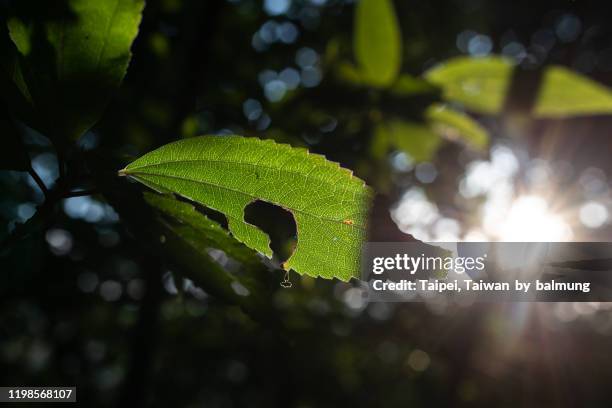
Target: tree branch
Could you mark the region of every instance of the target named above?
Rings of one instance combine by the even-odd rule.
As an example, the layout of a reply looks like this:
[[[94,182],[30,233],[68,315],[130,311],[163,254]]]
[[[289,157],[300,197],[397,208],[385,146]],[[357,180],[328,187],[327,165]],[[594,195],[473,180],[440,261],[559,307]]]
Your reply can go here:
[[[18,224],[12,232],[4,240],[0,242],[0,252],[7,251],[15,244],[29,235],[44,229],[49,224],[51,216],[57,203],[61,200],[63,195],[67,188],[65,180],[58,179],[55,185],[52,189],[47,191],[45,200],[37,209],[34,215],[23,224]]]
[[[46,197],[50,196],[49,195],[49,191],[43,181],[33,168],[30,166],[28,170],[29,174],[41,190],[45,196]]]
[[[89,189],[74,191],[68,192],[62,196],[63,199],[77,197],[93,195],[98,193],[98,190],[94,188],[90,189]]]

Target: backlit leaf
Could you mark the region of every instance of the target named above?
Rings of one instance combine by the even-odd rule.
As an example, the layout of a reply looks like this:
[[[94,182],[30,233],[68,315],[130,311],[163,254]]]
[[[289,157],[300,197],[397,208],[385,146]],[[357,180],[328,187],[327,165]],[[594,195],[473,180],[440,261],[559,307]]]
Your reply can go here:
[[[425,73],[425,78],[442,88],[443,98],[448,101],[462,103],[465,108],[478,113],[489,114],[499,114],[503,107],[511,81],[513,66],[509,60],[499,57],[474,58],[464,57],[458,57],[439,64]]]
[[[392,120],[378,125],[374,134],[375,142],[373,148],[375,156],[380,156],[381,153],[385,153],[392,148],[405,152],[416,162],[430,161],[437,151],[441,143],[441,138],[428,125],[420,123],[397,120]]]
[[[402,74],[393,85],[390,90],[393,94],[403,96],[432,93],[437,91],[436,87],[427,81],[421,78],[411,76],[406,74]]]
[[[612,114],[612,93],[609,88],[590,79],[561,66],[551,66],[544,72],[538,96],[534,109],[534,115],[541,118],[548,117],[559,117],[583,115]]]
[[[346,280],[358,276],[361,245],[365,237],[366,219],[371,193],[365,184],[346,170],[318,155],[309,154],[306,150],[279,144],[272,141],[234,136],[207,136],[182,140],[166,145],[139,158],[119,173],[137,180],[156,190],[172,192],[221,212],[227,217],[230,233],[244,244],[268,256],[272,255],[268,235],[244,220],[244,209],[251,202],[261,200],[280,206],[293,214],[297,228],[297,244],[294,252],[284,265],[285,269],[292,269],[301,274]]]
[[[393,5],[392,0],[360,0],[356,6],[354,36],[354,47],[355,57],[363,76],[367,78],[367,82],[379,86],[388,86],[394,81],[398,74],[401,64],[401,55],[402,49],[400,29]]]
[[[475,120],[463,113],[452,109],[450,107],[440,104],[432,104],[426,111],[425,115],[427,120],[435,131],[450,139],[459,139],[464,141],[473,147],[479,149],[485,148],[488,144],[489,139],[487,131]]]

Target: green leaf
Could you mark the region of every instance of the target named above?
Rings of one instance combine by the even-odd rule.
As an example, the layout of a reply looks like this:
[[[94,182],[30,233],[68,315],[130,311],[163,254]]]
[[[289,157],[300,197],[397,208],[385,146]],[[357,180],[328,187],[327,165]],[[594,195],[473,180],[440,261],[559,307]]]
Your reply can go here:
[[[193,246],[202,250],[209,248],[221,249],[229,256],[238,261],[246,265],[259,265],[259,261],[255,252],[231,237],[229,233],[216,222],[212,220],[203,214],[197,212],[193,205],[179,201],[169,196],[151,193],[145,193],[144,197],[146,202],[157,210],[176,221],[177,222],[172,224],[172,229],[182,238],[192,244]]]
[[[390,90],[394,94],[403,96],[423,94],[427,94],[432,93],[437,91],[436,87],[430,83],[420,78],[410,76],[406,74],[401,74]]]
[[[612,114],[612,93],[610,89],[586,77],[560,66],[551,66],[545,70],[539,92],[534,109],[534,116],[541,118],[550,118],[583,115]]]
[[[457,57],[439,64],[425,73],[425,78],[442,89],[444,99],[448,101],[462,103],[466,109],[485,114],[497,114],[501,112],[510,86],[513,66],[509,60],[499,57],[474,58],[464,57]]]
[[[365,237],[366,219],[371,193],[365,184],[337,164],[326,160],[323,156],[309,154],[307,150],[278,144],[272,141],[234,136],[209,136],[186,139],[166,145],[141,157],[122,170],[120,174],[129,176],[158,191],[170,191],[223,213],[228,219],[229,229],[233,236],[246,245],[268,256],[272,255],[267,234],[244,220],[244,209],[252,201],[261,200],[280,206],[291,212],[295,219],[298,233],[296,249],[284,265],[286,269],[290,268],[301,274],[346,280],[358,276],[361,245]]]
[[[400,30],[393,4],[391,0],[360,0],[356,7],[354,35],[354,50],[356,60],[363,74],[371,84],[379,86],[389,86],[395,79],[400,71],[402,47]]]
[[[373,150],[375,156],[381,157],[381,154],[388,152],[389,148],[394,148],[402,151],[406,153],[416,162],[421,162],[430,161],[437,151],[441,143],[441,138],[425,124],[396,120],[392,120],[381,124],[375,129]]]
[[[434,130],[448,139],[461,139],[465,141],[474,148],[483,149],[488,145],[489,139],[487,131],[475,120],[465,114],[452,109],[445,105],[439,104],[432,104],[426,111],[425,115],[428,121]]]
[[[154,229],[164,237],[158,248],[175,265],[185,272],[186,276],[209,293],[224,300],[238,305],[255,318],[269,320],[273,314],[270,308],[268,283],[265,279],[270,273],[257,258],[256,253],[234,239],[218,224],[196,210],[193,205],[176,200],[171,197],[152,193],[145,193],[145,200],[162,215]],[[213,259],[208,252],[208,248],[221,248],[234,259],[239,261],[251,273],[238,275],[228,271]]]
[[[30,168],[30,160],[22,141],[19,132],[11,118],[6,113],[2,106],[0,106],[0,169],[7,170],[28,171]]]
[[[367,84],[366,78],[363,73],[357,67],[350,63],[344,62],[339,62],[336,66],[336,71],[340,80],[350,83],[358,85]]]
[[[35,124],[34,114],[34,110],[29,92],[25,84],[19,62],[17,49],[9,36],[7,25],[0,25],[0,96],[6,106],[16,117],[20,118],[23,122],[28,123],[31,127],[38,128]]]
[[[17,15],[9,19],[8,24],[10,36],[16,48],[16,59],[9,65],[8,79],[3,79],[3,89],[13,84],[7,103],[28,104],[35,117],[21,117],[23,121],[55,139],[77,139],[98,121],[113,92],[118,88],[126,72],[131,56],[130,47],[138,31],[144,0],[68,0],[68,8],[63,15],[49,20],[28,20]]]

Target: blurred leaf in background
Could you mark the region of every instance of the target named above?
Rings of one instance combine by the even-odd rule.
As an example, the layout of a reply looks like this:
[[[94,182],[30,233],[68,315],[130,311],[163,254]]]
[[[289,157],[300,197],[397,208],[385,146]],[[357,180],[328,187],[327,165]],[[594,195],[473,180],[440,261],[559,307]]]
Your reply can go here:
[[[400,28],[392,0],[362,0],[357,3],[355,14],[354,31],[354,46],[355,58],[358,64],[358,71],[362,74],[364,81],[375,86],[389,86],[396,78],[401,67],[402,59],[402,42]]]
[[[439,135],[436,133],[425,124],[395,120],[379,124],[375,132],[375,144],[374,151],[382,153],[388,153],[392,147],[408,154],[411,159],[418,163],[431,160],[435,154],[442,141]],[[380,157],[380,154],[375,154]]]
[[[561,66],[552,66],[545,69],[535,105],[533,115],[539,118],[551,118],[584,115],[612,114],[612,92],[608,87]]]
[[[511,62],[507,59],[499,57],[473,58],[463,57],[457,57],[444,62],[428,71],[423,76],[442,89],[444,99],[462,104],[465,108],[478,113],[489,114],[498,114],[502,110],[511,81],[513,66]]]
[[[455,110],[447,106],[440,104],[431,104],[428,108],[425,114],[427,120],[434,130],[452,140],[459,140],[463,141],[468,145],[478,150],[483,150],[488,146],[489,138],[487,131],[475,120],[470,117],[466,114]]]

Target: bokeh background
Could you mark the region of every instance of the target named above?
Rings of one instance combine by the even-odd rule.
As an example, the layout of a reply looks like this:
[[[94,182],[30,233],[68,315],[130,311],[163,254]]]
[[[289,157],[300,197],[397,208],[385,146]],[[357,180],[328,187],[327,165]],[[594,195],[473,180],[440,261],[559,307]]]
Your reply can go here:
[[[476,149],[445,133],[429,145],[407,137],[400,150],[377,151],[375,125],[387,115],[421,121],[423,106],[440,98],[435,92],[410,97],[384,98],[343,78],[343,65],[353,60],[353,0],[160,0],[147,2],[127,77],[99,124],[78,142],[83,150],[107,152],[123,163],[174,139],[203,134],[235,134],[264,137],[308,148],[352,169],[380,193],[374,206],[370,233],[373,240],[607,241],[611,235],[612,116],[535,120],[529,114],[542,67],[556,63],[612,86],[612,16],[604,1],[394,1],[403,40],[402,72],[416,76],[451,57],[503,55],[515,61],[517,69],[503,115],[473,116],[490,134],[487,148]],[[50,229],[2,258],[0,288],[0,383],[4,385],[77,385],[79,402],[85,406],[174,406],[197,407],[275,406],[290,407],[341,406],[608,406],[612,359],[608,350],[612,332],[612,303],[562,303],[450,304],[441,300],[415,304],[368,303],[359,284],[311,279],[291,274],[292,289],[279,288],[283,275],[272,263],[268,265],[270,320],[256,318],[235,305],[210,294],[171,264],[160,264],[142,249],[111,206],[99,196],[64,199]],[[30,217],[44,197],[26,173],[2,171],[0,175],[2,236]],[[57,176],[57,158],[47,138],[27,128],[24,135],[36,171],[49,186]],[[277,241],[278,257],[286,256],[295,228],[273,208],[254,209],[260,221]],[[237,268],[222,252],[213,252],[217,263],[228,268]]]

